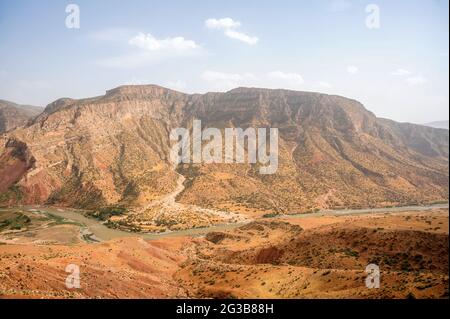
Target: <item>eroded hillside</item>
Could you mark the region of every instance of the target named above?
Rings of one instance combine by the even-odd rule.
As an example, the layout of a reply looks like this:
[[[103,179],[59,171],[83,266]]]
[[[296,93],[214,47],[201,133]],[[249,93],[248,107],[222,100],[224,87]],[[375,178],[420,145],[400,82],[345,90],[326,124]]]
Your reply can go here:
[[[224,93],[213,93],[189,95],[156,86],[144,86],[124,86],[109,91],[103,96],[81,100],[61,99],[49,105],[42,114],[25,127],[17,129],[1,136],[0,151],[0,199],[2,204],[39,204],[60,205],[96,209],[106,206],[119,206],[139,215],[138,222],[159,214],[143,210],[176,191],[182,174],[183,188],[176,195],[175,202],[186,205],[245,214],[302,212],[319,208],[382,206],[448,200],[448,131],[410,124],[404,124],[378,118],[356,101],[341,97],[322,94],[281,90],[240,88]],[[279,129],[279,167],[274,175],[260,175],[257,164],[182,164],[175,170],[169,159],[170,146],[169,133],[175,127],[191,128],[193,119],[201,119],[203,127],[216,127],[220,129],[231,127],[275,127]]]

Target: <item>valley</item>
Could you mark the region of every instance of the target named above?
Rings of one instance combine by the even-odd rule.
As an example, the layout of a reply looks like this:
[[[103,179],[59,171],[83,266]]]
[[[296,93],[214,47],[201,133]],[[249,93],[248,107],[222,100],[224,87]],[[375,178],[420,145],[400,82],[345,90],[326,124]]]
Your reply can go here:
[[[39,114],[26,113],[21,121],[12,123],[0,136],[0,298],[448,298],[448,232],[449,222],[448,189],[448,130],[397,122],[377,117],[357,101],[339,96],[308,92],[251,88],[237,88],[223,93],[187,94],[155,85],[128,85],[115,88],[100,96],[82,99],[63,98],[51,103]],[[177,128],[193,129],[196,120],[200,120],[204,128],[215,128],[221,135],[228,128],[277,128],[277,169],[271,174],[260,174],[261,164],[252,162],[172,163],[170,132]],[[381,287],[370,290],[365,283],[369,263],[380,267]],[[80,289],[66,288],[67,265],[80,267]],[[20,106],[8,103],[7,116],[17,113]]]
[[[357,101],[338,96],[317,93],[249,88],[238,88],[227,92],[189,95],[154,85],[121,86],[108,91],[104,96],[82,99],[60,99],[48,105],[42,113],[23,126],[0,136],[0,204],[8,206],[25,205],[40,205],[70,207],[89,210],[116,208],[125,209],[125,214],[107,217],[111,224],[124,230],[162,232],[239,221],[243,215],[286,214],[310,212],[315,210],[418,205],[448,200],[448,131],[378,118]],[[195,118],[201,120],[204,128],[214,127],[221,131],[228,128],[276,127],[279,132],[278,168],[274,174],[259,174],[259,163],[182,163],[175,168],[170,160],[171,141],[168,136],[172,129],[179,127],[191,129]]]
[[[357,213],[290,216],[257,219],[248,223],[160,234],[129,233],[107,228],[100,231],[99,221],[89,218],[94,224],[85,225],[81,212],[42,208],[22,208],[22,214],[30,217],[30,221],[11,229],[1,229],[0,237],[0,296],[4,298],[14,297],[39,298],[176,298],[180,297],[197,298],[422,298],[448,298],[448,208],[432,207],[390,211],[379,210],[371,213]],[[81,289],[69,289],[64,286],[65,267],[68,263],[79,265],[81,270]],[[381,289],[365,288],[365,265],[375,263],[381,267]],[[10,218],[15,210],[1,210],[0,219]],[[84,237],[93,230],[95,236]]]
[[[167,237],[197,236],[201,236],[211,232],[230,230],[240,227],[253,221],[252,217],[248,217],[241,221],[233,223],[221,224],[211,226],[192,228],[181,230],[156,233],[150,232],[133,232],[107,227],[104,222],[88,216],[83,210],[49,207],[39,207],[27,206],[29,207],[0,208],[0,213],[3,218],[11,213],[44,216],[48,216],[50,220],[53,218],[61,224],[70,224],[79,226],[80,234],[90,234],[99,241],[106,241],[118,238],[129,237],[137,237],[150,240],[159,239]],[[388,213],[405,212],[422,211],[422,212],[439,209],[449,209],[448,204],[436,204],[427,206],[413,206],[382,208],[343,210],[330,210],[305,214],[279,215],[272,217],[264,217],[259,220],[267,220],[278,219],[282,220],[297,219],[318,217],[323,218],[339,216],[364,215],[380,213]],[[14,236],[20,235],[15,232]]]

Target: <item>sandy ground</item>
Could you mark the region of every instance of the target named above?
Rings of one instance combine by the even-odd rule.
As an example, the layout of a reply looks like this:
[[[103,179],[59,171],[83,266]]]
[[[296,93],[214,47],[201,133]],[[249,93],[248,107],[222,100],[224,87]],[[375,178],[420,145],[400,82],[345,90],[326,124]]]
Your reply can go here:
[[[448,298],[448,209],[419,212],[381,213],[363,215],[262,219],[235,229],[211,232],[204,236],[196,238],[185,236],[148,240],[139,237],[119,238],[99,243],[87,243],[81,238],[76,225],[64,224],[28,226],[26,231],[0,233],[0,298],[177,298],[184,297],[207,298],[221,297],[256,298]],[[368,289],[365,285],[365,266],[373,260],[380,265],[381,281],[379,289]],[[80,270],[80,289],[68,289],[65,284],[68,274],[65,267],[70,264],[78,265]]]
[[[384,212],[361,215],[333,216],[315,217],[316,216],[297,218],[280,218],[280,220],[301,226],[304,230],[315,228],[322,226],[337,224],[345,224],[351,227],[383,227],[388,229],[403,230],[411,229],[420,231],[448,233],[449,229],[448,216],[448,209],[438,209],[431,212],[427,211],[417,212],[402,212],[384,213]]]
[[[99,244],[79,244],[70,246],[60,245],[6,245],[0,246],[0,297],[39,298],[153,298],[182,297],[186,295],[182,288],[178,287],[172,278],[172,274],[178,269],[178,264],[185,259],[183,248],[189,245],[189,239],[167,239],[163,243],[156,241],[149,242],[134,238],[128,239],[119,239]],[[69,264],[78,265],[80,270],[80,289],[68,289],[65,284],[66,279],[69,274],[65,270]]]

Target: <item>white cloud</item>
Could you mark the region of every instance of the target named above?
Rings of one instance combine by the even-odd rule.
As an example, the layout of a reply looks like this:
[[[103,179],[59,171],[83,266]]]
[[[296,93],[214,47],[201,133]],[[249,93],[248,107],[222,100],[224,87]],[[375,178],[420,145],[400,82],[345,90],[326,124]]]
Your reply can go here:
[[[412,86],[421,85],[427,83],[428,81],[425,77],[418,75],[414,75],[409,71],[405,69],[398,69],[391,73],[391,75],[396,76],[403,77],[407,76],[404,80],[408,85]]]
[[[154,36],[150,33],[139,32],[133,29],[119,28],[111,28],[94,32],[89,34],[89,38],[100,42],[121,44],[123,46],[130,46],[149,51],[160,51],[164,50],[179,51],[197,50],[202,48],[195,41],[186,39],[181,36],[170,37],[159,39]]]
[[[410,75],[411,73],[410,71],[403,69],[398,69],[394,71],[391,74],[391,75],[396,76],[403,76]]]
[[[425,78],[421,76],[412,76],[414,77],[410,77],[405,80],[408,84],[413,86],[418,85],[424,84],[425,83],[429,81]]]
[[[242,42],[246,43],[250,45],[255,45],[259,41],[258,37],[248,35],[242,32],[236,30],[241,26],[241,23],[230,18],[226,18],[218,19],[210,18],[205,21],[205,26],[210,29],[220,30],[224,31],[224,35],[232,39],[238,40]]]
[[[180,52],[181,51],[186,51],[198,49],[201,47],[194,42],[195,41],[185,39],[184,37],[178,36],[173,38],[159,39],[156,38],[149,33],[145,34],[141,32],[137,35],[131,38],[128,43],[133,46],[149,51],[167,50]]]
[[[243,86],[246,87],[261,87],[277,89],[289,89],[298,90],[303,88],[304,80],[300,74],[294,73],[285,73],[281,71],[274,71],[260,75],[256,75],[251,73],[227,73],[208,70],[202,73],[201,78],[208,83],[208,89],[224,91]]]
[[[352,75],[353,75],[357,74],[359,70],[358,67],[354,66],[355,65],[351,65],[347,67],[347,72]]]
[[[128,35],[128,38],[122,38],[121,42],[124,46],[125,54],[119,56],[107,57],[96,63],[102,67],[117,68],[135,68],[153,65],[164,60],[175,58],[180,58],[200,56],[204,53],[203,48],[194,41],[186,39],[182,36],[170,37],[159,39],[149,33],[140,32],[132,36]],[[97,39],[101,39],[108,42],[114,32],[110,35],[111,30],[102,34],[97,34]]]
[[[205,21],[205,25],[207,28],[214,29],[219,29],[226,30],[240,27],[241,26],[240,22],[234,20],[230,18],[226,18],[218,19],[210,18]]]
[[[240,32],[233,30],[227,30],[226,32],[225,30],[225,35],[230,38],[233,39],[239,40],[246,43],[250,45],[255,45],[259,40],[257,37],[249,36],[241,32]]]

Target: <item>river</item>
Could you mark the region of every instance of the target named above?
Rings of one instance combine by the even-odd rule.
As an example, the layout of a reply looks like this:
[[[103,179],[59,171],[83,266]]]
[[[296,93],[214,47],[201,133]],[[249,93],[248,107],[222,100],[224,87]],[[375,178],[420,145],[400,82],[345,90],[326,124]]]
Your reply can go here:
[[[100,221],[96,219],[85,217],[82,210],[55,208],[51,207],[19,206],[21,207],[3,208],[0,211],[10,211],[15,209],[29,211],[37,211],[46,212],[81,224],[93,235],[101,241],[105,241],[117,238],[126,237],[138,237],[151,240],[160,239],[168,237],[183,236],[199,236],[214,231],[222,231],[239,227],[249,222],[246,222],[218,225],[207,227],[160,233],[138,233],[128,232],[117,229],[108,228]],[[450,204],[438,204],[422,206],[409,206],[382,208],[352,209],[336,210],[326,210],[313,213],[301,214],[278,215],[276,218],[305,218],[310,217],[333,216],[356,215],[362,214],[392,212],[419,211],[437,209],[448,209]]]

